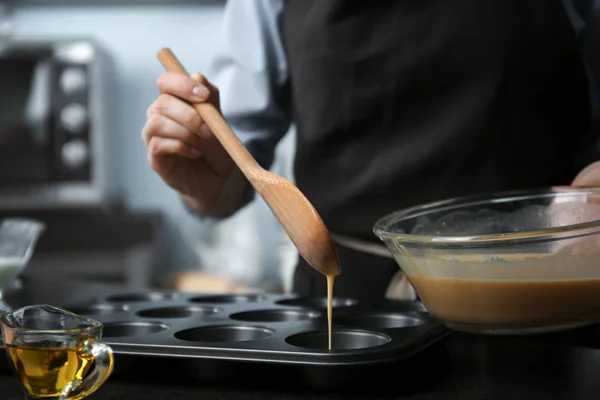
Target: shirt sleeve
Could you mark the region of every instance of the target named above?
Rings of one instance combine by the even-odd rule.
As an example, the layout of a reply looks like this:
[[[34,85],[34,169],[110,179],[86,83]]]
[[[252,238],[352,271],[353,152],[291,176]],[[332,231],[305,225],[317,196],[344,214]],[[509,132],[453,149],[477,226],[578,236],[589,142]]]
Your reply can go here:
[[[273,163],[276,146],[290,128],[291,121],[289,77],[285,53],[280,35],[279,21],[284,5],[282,0],[230,0],[226,3],[217,51],[205,73],[210,82],[219,88],[222,114],[238,137],[263,168],[269,169]],[[233,214],[253,200],[255,193],[248,181],[240,203],[224,218]]]

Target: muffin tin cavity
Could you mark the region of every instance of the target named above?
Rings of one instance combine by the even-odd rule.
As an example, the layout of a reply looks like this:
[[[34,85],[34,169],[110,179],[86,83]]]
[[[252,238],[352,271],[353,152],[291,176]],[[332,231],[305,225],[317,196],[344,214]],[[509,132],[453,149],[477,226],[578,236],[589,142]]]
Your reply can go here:
[[[162,323],[142,322],[125,322],[121,323],[112,323],[104,325],[102,336],[103,338],[126,337],[139,337],[160,332],[169,328],[170,327]]]
[[[189,306],[175,306],[173,307],[165,307],[145,309],[141,310],[136,313],[137,317],[148,318],[168,319],[175,318],[189,318],[210,315],[218,313],[220,310],[215,307]]]
[[[332,333],[332,350],[350,350],[371,348],[384,345],[390,342],[391,338],[386,335],[374,332],[355,330],[334,330]],[[328,350],[328,331],[319,331],[317,332],[310,332],[297,334],[286,338],[286,342],[293,346],[309,349],[322,350]]]
[[[118,295],[109,296],[106,301],[113,302],[122,303],[145,302],[149,301],[156,302],[175,299],[176,295],[172,293],[148,292],[150,293],[137,293]]]
[[[126,305],[122,304],[115,304],[99,303],[97,304],[92,304],[85,306],[68,307],[67,309],[73,313],[88,317],[91,316],[115,314],[116,313],[127,311],[130,308]]]
[[[299,310],[272,309],[264,310],[248,311],[237,313],[230,315],[231,320],[254,322],[287,322],[308,320],[320,317],[321,313],[315,311],[298,309]]]
[[[190,329],[175,333],[176,338],[184,341],[212,343],[221,342],[243,342],[264,339],[274,334],[274,330],[262,327],[244,326],[211,326],[207,327]]]
[[[305,307],[315,309],[327,309],[327,297],[302,297],[300,298],[290,299],[278,301],[277,304],[285,306]],[[333,308],[349,307],[358,304],[357,300],[346,298],[333,298],[332,303]]]
[[[427,314],[428,312],[427,308],[422,302],[416,301],[401,301],[385,300],[375,304],[373,308],[379,310],[383,311],[396,312],[407,312],[422,313]]]
[[[378,313],[376,314],[350,315],[342,318],[336,318],[336,322],[341,325],[354,328],[378,330],[400,328],[415,327],[426,323],[425,318],[414,315],[408,315],[389,313]]]
[[[209,303],[224,304],[231,303],[229,304],[238,303],[252,303],[264,301],[266,298],[265,296],[257,294],[241,294],[239,295],[229,295],[207,296],[201,296],[190,299],[190,302],[195,303]]]

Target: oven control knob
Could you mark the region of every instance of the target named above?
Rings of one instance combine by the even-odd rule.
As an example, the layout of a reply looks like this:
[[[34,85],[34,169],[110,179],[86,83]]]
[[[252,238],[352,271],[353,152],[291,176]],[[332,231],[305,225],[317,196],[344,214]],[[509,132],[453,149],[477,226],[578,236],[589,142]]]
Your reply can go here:
[[[65,165],[73,169],[82,167],[87,162],[89,158],[88,147],[86,142],[82,140],[73,140],[64,144],[62,148],[62,160]]]
[[[67,94],[71,94],[83,92],[87,88],[86,76],[86,72],[81,68],[71,67],[64,70],[60,77],[60,84],[63,91]]]
[[[87,110],[83,105],[74,103],[67,106],[61,110],[60,116],[61,124],[64,129],[74,134],[79,134],[83,132],[87,119]]]

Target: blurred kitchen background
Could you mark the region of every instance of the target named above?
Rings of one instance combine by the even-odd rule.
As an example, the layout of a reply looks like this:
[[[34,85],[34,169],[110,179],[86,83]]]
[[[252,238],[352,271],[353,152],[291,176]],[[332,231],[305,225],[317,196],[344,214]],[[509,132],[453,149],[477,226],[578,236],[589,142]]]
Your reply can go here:
[[[0,1],[0,218],[10,216],[36,217],[49,224],[28,270],[53,274],[67,274],[74,279],[117,282],[140,287],[157,286],[200,291],[289,290],[297,253],[260,197],[232,218],[222,223],[203,222],[190,215],[183,207],[176,194],[164,184],[148,165],[140,134],[147,108],[157,95],[156,80],[162,69],[155,56],[158,48],[170,46],[190,70],[201,71],[206,68],[217,43],[224,1],[182,0],[62,0]],[[293,128],[278,147],[274,170],[292,180],[294,133]]]

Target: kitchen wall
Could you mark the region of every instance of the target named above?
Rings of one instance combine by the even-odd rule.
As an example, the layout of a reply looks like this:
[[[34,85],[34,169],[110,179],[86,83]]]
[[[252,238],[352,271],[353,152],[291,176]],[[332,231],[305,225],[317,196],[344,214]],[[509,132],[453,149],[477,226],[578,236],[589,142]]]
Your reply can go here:
[[[130,210],[161,210],[168,213],[170,221],[168,239],[162,255],[161,268],[197,268],[200,262],[208,270],[234,275],[253,281],[259,281],[262,274],[256,271],[261,268],[273,269],[281,266],[281,260],[270,243],[281,243],[286,260],[295,260],[295,255],[279,228],[262,202],[258,202],[226,225],[218,228],[200,223],[189,216],[174,193],[148,168],[145,150],[139,137],[145,118],[145,110],[158,93],[154,82],[163,69],[154,56],[160,47],[170,46],[189,69],[201,71],[206,67],[214,50],[223,11],[223,4],[200,5],[175,6],[15,6],[11,11],[11,28],[15,37],[36,37],[91,36],[104,46],[114,60],[115,73],[114,81],[106,84],[116,86],[118,111],[116,115],[117,127],[113,139],[118,141],[120,154],[115,159],[121,171],[118,178],[123,191],[125,204]],[[280,147],[275,168],[289,176],[293,140],[288,137]],[[249,232],[261,225],[261,237],[265,243],[248,242],[246,233],[239,239],[239,233]],[[222,256],[231,253],[218,248],[229,248],[236,245],[240,248],[235,259]],[[294,261],[287,261],[286,267],[288,272]],[[188,239],[184,246],[183,235]],[[198,262],[197,255],[203,258]]]

